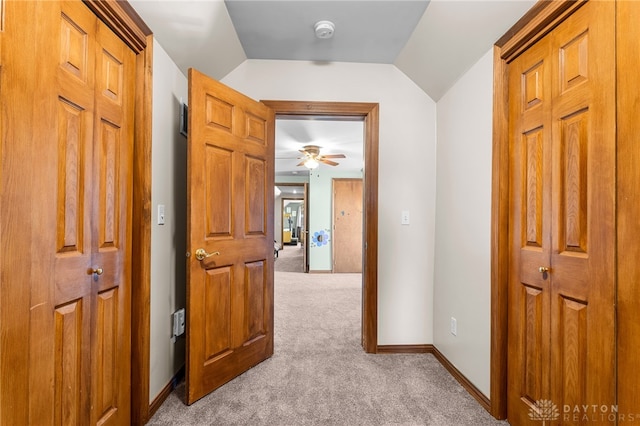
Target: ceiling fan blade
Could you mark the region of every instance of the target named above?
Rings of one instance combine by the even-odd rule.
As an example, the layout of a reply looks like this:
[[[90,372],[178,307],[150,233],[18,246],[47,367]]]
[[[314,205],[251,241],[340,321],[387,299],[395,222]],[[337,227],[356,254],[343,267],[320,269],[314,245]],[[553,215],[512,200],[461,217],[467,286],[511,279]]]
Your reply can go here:
[[[324,158],[318,158],[317,161],[333,166],[337,166],[339,163],[329,160],[328,160]]]
[[[329,154],[327,155],[321,155],[322,158],[346,158],[344,154]]]
[[[303,166],[305,164],[306,160],[303,161],[296,165],[297,166]]]

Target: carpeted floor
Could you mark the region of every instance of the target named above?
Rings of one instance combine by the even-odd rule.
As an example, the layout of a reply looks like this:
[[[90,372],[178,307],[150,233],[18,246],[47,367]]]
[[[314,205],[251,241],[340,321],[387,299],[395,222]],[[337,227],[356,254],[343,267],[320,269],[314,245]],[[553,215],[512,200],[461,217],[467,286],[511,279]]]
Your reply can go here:
[[[255,367],[189,407],[184,404],[184,385],[179,385],[150,421],[150,425],[455,425],[507,425],[493,419],[448,373],[432,355],[424,354],[371,355],[364,353],[360,345],[361,274],[305,274],[286,272],[275,272],[275,353],[273,357]]]
[[[279,254],[274,263],[274,270],[281,272],[296,272],[303,273],[303,249],[301,245],[294,246],[286,245],[279,252]]]

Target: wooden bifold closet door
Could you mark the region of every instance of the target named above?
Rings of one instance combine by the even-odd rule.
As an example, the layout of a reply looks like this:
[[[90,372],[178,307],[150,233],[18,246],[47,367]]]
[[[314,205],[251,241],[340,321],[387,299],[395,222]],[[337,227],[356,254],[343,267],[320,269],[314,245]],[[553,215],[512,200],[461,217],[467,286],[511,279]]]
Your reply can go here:
[[[131,408],[130,296],[131,292],[131,204],[135,76],[135,53],[81,1],[5,2],[2,53],[3,168],[2,172],[3,208],[2,226],[2,334],[2,372],[0,424],[120,424],[129,424]]]
[[[616,87],[615,82],[615,3],[590,1],[517,58],[509,65],[510,234],[510,252],[508,334],[508,418],[512,425],[539,424],[542,419],[557,424],[582,424],[563,411],[567,408],[592,404],[615,406],[616,371],[615,366],[615,234]],[[541,406],[555,407],[557,411],[540,410]],[[606,418],[597,424],[610,424]]]

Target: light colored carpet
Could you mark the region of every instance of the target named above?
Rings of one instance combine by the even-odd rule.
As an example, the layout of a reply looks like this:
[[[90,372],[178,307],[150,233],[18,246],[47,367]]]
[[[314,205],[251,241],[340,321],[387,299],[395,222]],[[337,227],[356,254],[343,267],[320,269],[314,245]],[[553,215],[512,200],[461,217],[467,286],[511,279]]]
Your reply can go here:
[[[373,355],[364,353],[360,344],[361,274],[307,274],[275,272],[275,353],[273,357],[255,367],[189,407],[184,404],[184,385],[179,385],[150,421],[150,425],[472,425],[507,425],[493,419],[448,373],[431,354],[413,354]]]
[[[296,272],[303,273],[303,248],[299,245],[296,246],[286,245],[279,252],[279,254],[274,263],[274,270],[278,272]]]

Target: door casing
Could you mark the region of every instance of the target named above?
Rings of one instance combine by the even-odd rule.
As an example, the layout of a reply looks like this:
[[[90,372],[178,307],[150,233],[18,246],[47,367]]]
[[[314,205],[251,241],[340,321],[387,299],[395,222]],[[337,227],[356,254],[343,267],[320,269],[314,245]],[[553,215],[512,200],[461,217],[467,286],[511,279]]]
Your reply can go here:
[[[363,178],[364,182],[363,243],[363,287],[362,310],[362,344],[366,353],[377,353],[377,273],[378,251],[378,185],[379,105],[375,103],[325,102],[289,101],[261,100],[269,107],[273,109],[276,115],[311,116],[350,117],[362,117],[364,121],[364,153],[365,165]]]

